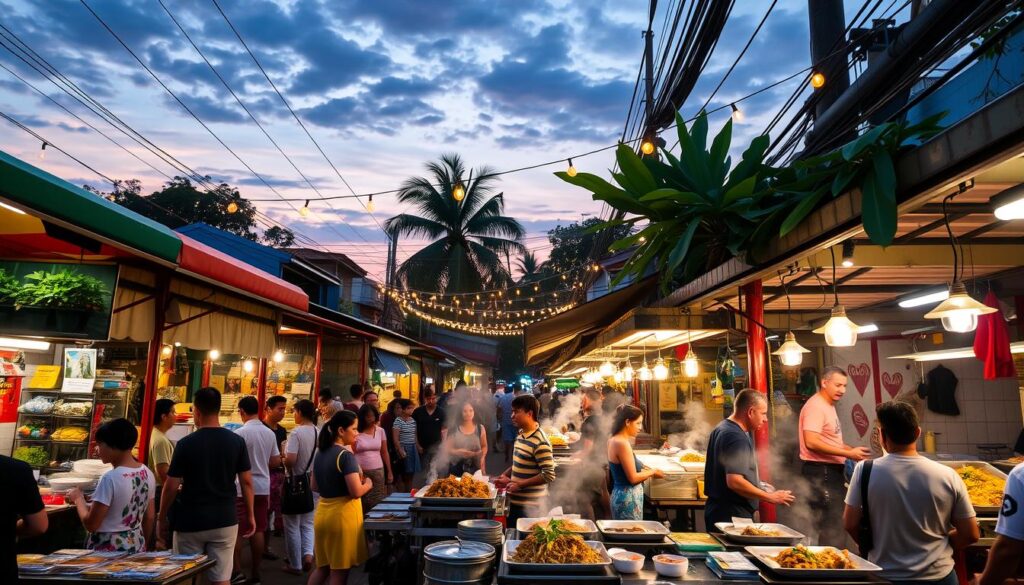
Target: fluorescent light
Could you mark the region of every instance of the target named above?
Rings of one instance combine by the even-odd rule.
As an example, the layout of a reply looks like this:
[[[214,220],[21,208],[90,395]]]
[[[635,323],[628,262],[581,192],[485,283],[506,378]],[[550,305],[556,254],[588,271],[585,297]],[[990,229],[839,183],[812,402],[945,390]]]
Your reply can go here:
[[[48,350],[51,346],[50,342],[36,340],[16,338],[0,337],[0,347],[15,349],[37,350],[42,351]]]
[[[946,300],[949,296],[949,290],[937,291],[939,292],[928,293],[903,300],[898,303],[901,308],[910,308],[928,304],[938,303]]]
[[[994,209],[994,214],[997,219],[1006,220],[1024,219],[1024,185],[1018,185],[1009,188],[992,197],[990,201]]]
[[[921,362],[926,361],[937,361],[949,359],[975,358],[973,346],[965,348],[955,348],[942,350],[918,352],[907,354],[892,356],[888,359],[908,359]],[[1024,354],[1024,342],[1015,342],[1010,344],[1010,350],[1012,354]]]
[[[936,330],[936,326],[929,326],[925,327],[917,328],[903,331],[899,334],[902,336],[910,336],[930,332]]]
[[[875,324],[868,324],[866,325],[862,325],[858,327],[857,332],[859,334],[875,332],[879,331],[879,327]]]
[[[0,201],[0,207],[9,210],[18,214],[24,215],[27,213],[22,210],[18,208]]]

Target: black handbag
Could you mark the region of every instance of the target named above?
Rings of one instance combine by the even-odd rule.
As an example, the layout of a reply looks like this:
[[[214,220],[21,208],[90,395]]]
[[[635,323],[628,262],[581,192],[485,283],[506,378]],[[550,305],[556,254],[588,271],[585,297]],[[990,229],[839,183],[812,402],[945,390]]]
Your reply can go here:
[[[863,465],[860,487],[862,508],[862,515],[858,527],[858,536],[857,540],[861,557],[866,558],[874,546],[873,537],[873,533],[870,521],[868,497],[868,488],[873,462],[870,460],[866,460]]]
[[[315,444],[303,473],[299,474],[286,475],[282,490],[281,510],[283,514],[292,515],[304,514],[314,511],[314,502],[310,479],[310,468],[317,449]]]

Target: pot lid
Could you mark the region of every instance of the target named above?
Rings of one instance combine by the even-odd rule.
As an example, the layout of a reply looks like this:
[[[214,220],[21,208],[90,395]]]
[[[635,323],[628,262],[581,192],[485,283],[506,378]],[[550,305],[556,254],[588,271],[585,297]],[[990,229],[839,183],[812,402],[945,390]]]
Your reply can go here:
[[[483,560],[492,557],[495,553],[494,547],[485,543],[465,541],[460,542],[456,540],[447,540],[428,545],[424,550],[425,555],[433,559],[451,561],[462,561]]]

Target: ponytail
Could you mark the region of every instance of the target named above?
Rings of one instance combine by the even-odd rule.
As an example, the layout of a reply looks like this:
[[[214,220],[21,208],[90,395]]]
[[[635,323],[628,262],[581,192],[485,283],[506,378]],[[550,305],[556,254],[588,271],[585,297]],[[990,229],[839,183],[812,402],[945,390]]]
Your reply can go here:
[[[336,413],[325,423],[320,432],[318,439],[318,444],[319,448],[322,452],[328,450],[336,441],[338,432],[351,426],[357,421],[357,414],[347,410],[343,410]]]

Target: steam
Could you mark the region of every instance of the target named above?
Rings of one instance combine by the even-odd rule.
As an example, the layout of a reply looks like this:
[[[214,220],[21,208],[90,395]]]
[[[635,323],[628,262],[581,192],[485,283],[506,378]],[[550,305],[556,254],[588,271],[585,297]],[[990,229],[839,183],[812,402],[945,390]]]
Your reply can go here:
[[[474,407],[476,424],[483,425],[483,432],[488,440],[488,453],[493,452],[496,446],[493,444],[496,415],[496,406],[492,395],[475,387],[461,387],[453,391],[445,406],[445,428],[448,433],[456,432],[462,418],[463,407],[467,402]],[[451,456],[446,447],[447,440],[443,440],[437,447],[429,469],[425,470],[425,485],[429,485],[439,477],[448,477],[451,464],[456,462],[457,458]],[[488,476],[486,468],[480,470],[483,475]]]
[[[543,429],[553,429],[559,432],[570,425],[574,428],[578,430],[582,421],[581,411],[582,403],[582,398],[580,394],[575,393],[571,393],[559,398],[560,407],[553,417],[545,417],[546,413],[542,413],[540,422]]]
[[[704,453],[707,449],[708,439],[714,427],[708,420],[708,412],[700,402],[691,401],[684,404],[682,410],[684,431],[669,434],[667,440],[671,446],[683,449],[691,449]]]

